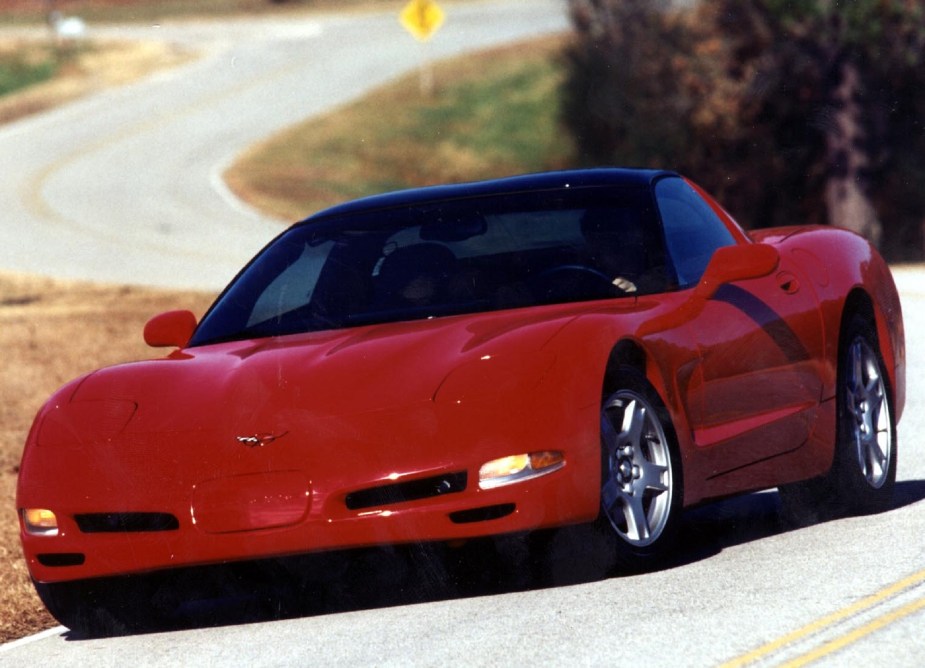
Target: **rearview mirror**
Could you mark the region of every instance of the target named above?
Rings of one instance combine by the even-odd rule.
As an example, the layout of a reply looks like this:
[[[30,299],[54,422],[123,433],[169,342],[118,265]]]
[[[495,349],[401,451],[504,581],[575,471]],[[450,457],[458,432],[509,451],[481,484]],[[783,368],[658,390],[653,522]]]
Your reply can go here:
[[[710,260],[694,294],[704,299],[709,299],[721,285],[733,282],[764,277],[775,271],[779,265],[780,257],[778,249],[763,242],[722,247],[716,250]]]
[[[483,217],[477,217],[455,220],[441,220],[438,215],[436,220],[425,222],[420,228],[420,236],[423,241],[437,241],[445,244],[462,242],[477,236],[484,235],[487,231],[487,223]]]
[[[147,322],[144,328],[144,340],[150,347],[176,347],[181,348],[187,345],[197,325],[196,316],[189,310],[175,310],[156,315]]]

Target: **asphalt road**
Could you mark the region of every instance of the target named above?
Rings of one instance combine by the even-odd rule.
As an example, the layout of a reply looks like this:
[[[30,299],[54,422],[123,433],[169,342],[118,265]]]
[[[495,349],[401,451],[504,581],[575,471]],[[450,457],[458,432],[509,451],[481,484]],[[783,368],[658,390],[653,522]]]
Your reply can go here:
[[[352,592],[351,602],[302,618],[105,639],[81,639],[59,628],[37,638],[0,647],[0,666],[344,665],[585,665],[684,666],[752,665],[862,665],[921,666],[925,641],[925,444],[920,436],[925,426],[925,270],[898,269],[908,335],[909,403],[899,431],[900,455],[896,508],[878,516],[838,520],[795,531],[781,529],[775,492],[752,495],[705,507],[687,515],[679,563],[659,572],[605,579],[595,575],[594,554],[563,540],[554,544],[567,568],[554,587],[514,571],[515,585],[460,590],[441,582],[439,571],[403,567],[403,595],[384,599]],[[226,25],[221,39],[207,26],[169,28],[199,43],[213,39],[209,58],[188,68],[0,131],[1,267],[107,280],[216,288],[272,233],[275,225],[233,205],[215,180],[221,166],[242,147],[272,129],[342,101],[416,63],[416,46],[392,27],[393,16],[314,20],[299,24]],[[528,15],[541,19],[535,30],[556,28],[563,18],[537,10],[559,4],[533,1],[482,5],[459,19],[463,43],[433,49],[451,51],[513,37],[512,25]],[[398,576],[390,560],[373,561],[363,584],[388,588]],[[483,18],[494,12],[522,12],[497,20]]]
[[[334,109],[374,87],[417,67],[424,57],[435,59],[568,27],[562,0],[504,0],[446,6],[446,24],[424,48],[407,34],[393,13],[188,23],[126,28],[90,28],[90,36],[167,40],[200,49],[206,56],[188,66],[0,128],[0,269],[110,282],[216,290],[224,286],[239,268],[281,229],[278,222],[268,221],[231,198],[220,177],[224,169],[245,147],[309,116]]]

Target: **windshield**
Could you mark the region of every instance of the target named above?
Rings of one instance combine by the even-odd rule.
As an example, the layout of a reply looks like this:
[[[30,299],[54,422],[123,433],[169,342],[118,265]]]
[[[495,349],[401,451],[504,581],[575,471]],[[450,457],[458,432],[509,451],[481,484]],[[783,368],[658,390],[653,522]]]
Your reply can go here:
[[[267,247],[228,288],[199,325],[191,345],[389,322],[563,302],[603,299],[663,290],[669,285],[661,236],[647,189],[576,188],[569,190],[465,199],[356,213],[296,225]]]

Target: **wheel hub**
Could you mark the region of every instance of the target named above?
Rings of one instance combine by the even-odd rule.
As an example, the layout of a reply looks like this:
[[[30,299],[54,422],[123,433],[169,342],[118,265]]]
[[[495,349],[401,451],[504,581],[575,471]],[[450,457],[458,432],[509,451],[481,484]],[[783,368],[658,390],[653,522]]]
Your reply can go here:
[[[629,487],[633,481],[639,479],[640,475],[640,469],[635,463],[631,448],[627,447],[617,451],[612,468],[616,482],[626,488],[630,491]],[[629,451],[628,455],[626,451]]]

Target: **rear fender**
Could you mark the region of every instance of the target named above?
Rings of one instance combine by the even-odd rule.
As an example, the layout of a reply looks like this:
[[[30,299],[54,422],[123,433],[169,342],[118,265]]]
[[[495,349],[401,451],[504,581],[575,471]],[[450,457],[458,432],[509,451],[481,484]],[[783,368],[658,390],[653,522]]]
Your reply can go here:
[[[881,355],[886,367],[893,398],[895,419],[898,424],[904,409],[906,400],[905,356],[905,336],[900,299],[891,273],[887,264],[877,253],[872,251],[869,262],[862,264],[861,284],[852,291],[852,296],[858,291],[863,291],[865,301],[872,312]],[[850,308],[850,297],[845,309]],[[844,318],[849,317],[846,311]]]

